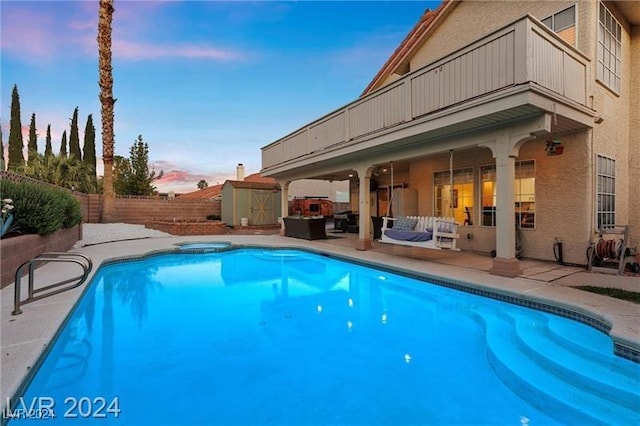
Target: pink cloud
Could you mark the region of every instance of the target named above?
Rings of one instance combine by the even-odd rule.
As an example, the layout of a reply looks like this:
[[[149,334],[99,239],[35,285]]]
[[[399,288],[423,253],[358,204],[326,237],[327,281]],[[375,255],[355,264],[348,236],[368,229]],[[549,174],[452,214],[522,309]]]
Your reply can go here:
[[[66,7],[59,10],[50,8],[36,9],[32,3],[20,4],[11,2],[3,6],[1,48],[3,52],[14,53],[27,60],[38,61],[46,60],[71,53],[96,56],[97,48],[96,34],[97,30],[97,2],[72,2],[73,8]],[[139,20],[140,16],[149,17],[155,9],[161,6],[164,2],[126,2],[117,7],[114,16],[113,50],[114,56],[124,59],[153,59],[178,58],[229,61],[239,60],[243,55],[239,52],[221,47],[203,44],[176,44],[166,43],[160,44],[136,40],[139,34],[145,34],[144,26],[152,23],[153,19]]]
[[[210,174],[194,173],[176,168],[175,165],[167,161],[157,161],[153,163],[155,171],[164,170],[164,174],[162,178],[153,182],[153,185],[161,192],[173,191],[182,193],[195,191],[197,188],[197,183],[203,179],[211,186],[224,183],[228,179],[234,179],[236,176],[230,176],[217,173]],[[169,169],[165,166],[172,166],[173,168]]]
[[[10,8],[3,4],[2,31],[1,46],[3,51],[7,51],[19,53],[26,57],[49,57],[53,55],[52,50],[53,45],[57,43],[56,37],[53,33],[54,17],[44,14],[34,13],[33,11],[21,8]],[[29,22],[29,26],[24,24]]]

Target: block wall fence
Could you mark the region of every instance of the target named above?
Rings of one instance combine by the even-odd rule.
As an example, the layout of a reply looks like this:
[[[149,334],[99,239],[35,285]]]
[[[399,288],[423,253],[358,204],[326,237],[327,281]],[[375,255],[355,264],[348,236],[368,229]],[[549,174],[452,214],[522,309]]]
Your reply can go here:
[[[221,200],[198,200],[186,199],[182,200],[178,197],[173,199],[157,196],[144,197],[140,196],[117,196],[115,202],[115,221],[134,224],[144,224],[151,221],[204,221],[210,215],[221,215]],[[81,203],[85,223],[100,223],[102,210],[102,196],[98,194],[90,194],[74,193],[74,195]]]

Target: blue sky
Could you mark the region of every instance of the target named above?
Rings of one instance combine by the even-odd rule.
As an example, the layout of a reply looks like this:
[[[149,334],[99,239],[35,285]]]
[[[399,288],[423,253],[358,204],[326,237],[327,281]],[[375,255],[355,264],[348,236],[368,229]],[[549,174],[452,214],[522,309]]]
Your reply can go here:
[[[126,156],[136,137],[141,134],[150,147],[150,162],[156,170],[164,170],[165,178],[155,184],[162,191],[188,192],[195,190],[198,180],[205,179],[211,185],[234,177],[237,163],[244,163],[247,175],[261,169],[261,148],[313,120],[356,99],[427,8],[435,9],[439,2],[411,1],[376,2],[354,1],[347,2],[131,1],[115,0],[113,45],[116,154]],[[0,94],[1,106],[0,117],[6,150],[9,125],[11,90],[16,83],[20,94],[22,123],[26,142],[31,114],[36,113],[39,152],[44,152],[46,126],[51,123],[54,153],[58,153],[62,131],[68,129],[74,107],[79,107],[81,139],[88,113],[92,114],[96,128],[97,155],[101,164],[101,132],[96,43],[98,1],[20,1],[2,0],[0,4],[1,87]]]

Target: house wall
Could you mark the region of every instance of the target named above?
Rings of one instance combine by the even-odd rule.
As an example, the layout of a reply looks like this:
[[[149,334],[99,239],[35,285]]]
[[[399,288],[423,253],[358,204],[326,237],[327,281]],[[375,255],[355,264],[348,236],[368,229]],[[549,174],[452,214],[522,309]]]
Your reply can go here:
[[[545,141],[531,141],[524,144],[520,150],[517,161],[535,160],[535,170],[536,222],[535,229],[522,229],[524,244],[522,256],[537,259],[554,260],[553,244],[556,237],[563,241],[563,260],[570,263],[587,264],[585,253],[590,241],[590,225],[593,221],[593,212],[591,208],[591,197],[584,197],[591,187],[590,172],[584,166],[590,159],[589,143],[590,139],[590,131],[585,131],[570,135],[564,135],[561,139],[565,147],[564,155],[548,156],[545,151]],[[453,153],[453,169],[474,167],[474,180],[473,225],[460,227],[461,237],[458,244],[460,248],[488,252],[495,249],[495,227],[481,226],[480,179],[480,166],[493,165],[495,161],[490,150],[486,148],[474,148]],[[449,170],[449,153],[414,160],[410,166],[409,188],[418,190],[418,215],[433,216],[435,211],[434,173]],[[467,240],[467,234],[471,234],[472,238]]]
[[[629,108],[630,112],[629,141],[629,180],[630,186],[628,203],[629,207],[629,221],[631,228],[632,243],[640,247],[640,191],[638,187],[638,182],[640,182],[640,24],[631,28],[631,41],[630,54],[631,66],[629,67],[630,83],[630,103]]]
[[[528,1],[462,1],[440,25],[418,50],[410,62],[410,72],[418,69],[444,56],[469,44],[496,29],[527,14],[542,19],[573,4],[573,1],[542,1],[538,2]],[[577,38],[580,39],[580,32]]]
[[[616,223],[620,225],[631,224],[632,244],[637,245],[640,240],[640,222],[631,218],[633,205],[637,205],[640,195],[636,189],[638,162],[628,161],[638,152],[637,120],[633,121],[632,116],[640,105],[638,98],[638,54],[633,54],[637,47],[637,30],[634,32],[636,39],[632,41],[632,27],[616,9],[614,4],[606,3],[622,27],[622,81],[620,93],[616,94],[604,85],[596,81],[593,85],[593,107],[603,119],[602,123],[596,124],[593,130],[593,157],[591,167],[593,171],[595,186],[595,175],[596,171],[595,158],[598,154],[607,156],[616,160]],[[595,80],[596,71],[597,24],[589,27],[591,31],[592,48],[586,53],[592,60],[592,72]],[[597,23],[597,3],[593,2],[593,21]]]
[[[519,159],[532,158],[536,160],[536,230],[523,230],[526,245],[524,255],[539,258],[553,260],[552,247],[554,236],[564,241],[564,261],[575,263],[586,264],[585,249],[597,237],[595,212],[596,156],[600,154],[616,159],[616,223],[631,225],[632,246],[640,243],[640,196],[632,185],[640,180],[640,75],[640,29],[630,26],[612,3],[605,3],[622,25],[622,83],[620,93],[615,93],[596,80],[598,15],[599,2],[593,1],[564,2],[480,1],[462,1],[416,52],[410,63],[410,70],[414,71],[472,42],[482,36],[528,13],[541,19],[577,3],[576,47],[591,59],[591,80],[587,89],[591,97],[592,107],[603,121],[591,130],[569,135],[553,135],[565,145],[565,155],[552,157],[547,156],[541,143],[526,143],[521,150]],[[433,172],[448,170],[448,154],[441,157],[417,160],[410,166],[411,186],[418,189],[420,214],[433,215]],[[474,226],[474,238],[470,241],[462,239],[461,246],[483,250],[493,249],[495,232],[493,228],[483,228]],[[454,169],[470,165],[491,164],[493,160],[488,150],[474,150],[469,153],[456,153]],[[385,84],[395,81],[398,77],[394,75],[388,78]],[[474,223],[479,223],[476,209]],[[476,193],[476,204],[480,196]]]

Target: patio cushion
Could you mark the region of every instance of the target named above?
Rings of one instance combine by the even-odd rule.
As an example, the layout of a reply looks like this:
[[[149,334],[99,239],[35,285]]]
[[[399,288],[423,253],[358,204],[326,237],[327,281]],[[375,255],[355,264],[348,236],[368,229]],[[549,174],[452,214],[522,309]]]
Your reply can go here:
[[[428,241],[433,238],[433,234],[428,232],[420,232],[414,231],[398,230],[394,228],[392,229],[388,229],[384,231],[385,235],[395,240],[404,241],[410,241],[415,242]]]
[[[394,221],[393,229],[398,230],[408,231],[412,231],[415,227],[418,222],[418,219],[415,219],[406,217],[402,217],[397,219]]]

